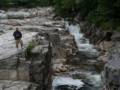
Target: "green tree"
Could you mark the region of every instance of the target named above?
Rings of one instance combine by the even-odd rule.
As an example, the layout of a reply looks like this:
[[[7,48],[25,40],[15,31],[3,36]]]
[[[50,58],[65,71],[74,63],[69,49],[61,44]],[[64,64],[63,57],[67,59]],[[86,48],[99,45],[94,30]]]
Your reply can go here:
[[[13,2],[10,0],[1,0],[0,3],[0,7],[6,7],[11,6],[9,5]]]

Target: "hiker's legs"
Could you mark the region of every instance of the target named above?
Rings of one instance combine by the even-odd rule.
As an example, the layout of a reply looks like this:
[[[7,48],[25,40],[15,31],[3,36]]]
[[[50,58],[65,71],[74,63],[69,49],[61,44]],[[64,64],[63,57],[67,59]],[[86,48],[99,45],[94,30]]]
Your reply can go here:
[[[23,46],[23,42],[20,38],[21,49]]]
[[[18,48],[19,44],[19,40],[16,40],[16,48]]]
[[[23,45],[23,41],[21,39],[17,39],[19,40],[16,40],[16,48],[19,48],[19,44],[20,44],[22,49]]]

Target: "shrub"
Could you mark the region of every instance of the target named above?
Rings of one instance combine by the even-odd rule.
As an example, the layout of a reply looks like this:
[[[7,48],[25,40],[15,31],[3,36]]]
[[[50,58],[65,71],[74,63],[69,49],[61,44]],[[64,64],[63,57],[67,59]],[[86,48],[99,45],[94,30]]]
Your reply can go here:
[[[32,50],[36,45],[34,43],[30,42],[25,51],[25,54],[26,58],[30,58],[32,54],[31,52]]]

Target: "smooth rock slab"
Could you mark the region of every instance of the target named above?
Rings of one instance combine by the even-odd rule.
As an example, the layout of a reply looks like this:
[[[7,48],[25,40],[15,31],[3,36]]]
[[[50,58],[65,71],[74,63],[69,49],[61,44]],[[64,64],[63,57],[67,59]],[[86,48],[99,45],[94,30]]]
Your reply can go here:
[[[16,48],[15,41],[13,36],[13,32],[15,31],[9,31],[9,32],[4,34],[0,36],[0,60],[5,59],[9,57],[18,53],[17,49]],[[22,38],[24,45],[24,47],[32,40],[33,36],[34,36],[38,33],[34,32],[32,32],[22,31],[23,35],[23,38]]]
[[[7,19],[8,18],[7,14],[1,13],[0,14],[0,19]]]
[[[37,85],[29,82],[17,81],[12,81],[4,80],[0,80],[0,90],[36,90],[37,86]]]
[[[32,15],[28,12],[25,12],[21,11],[17,12],[13,11],[10,11],[6,13],[4,12],[5,13],[0,13],[0,19],[21,19],[30,17]]]
[[[113,48],[112,47],[110,54],[109,52],[108,60],[109,60],[107,64],[106,63],[103,75],[104,87],[105,90],[120,90],[120,43],[115,45],[118,45],[116,46]]]
[[[31,14],[27,12],[24,12],[20,11],[18,12],[9,12],[7,13],[8,17],[9,18],[16,19],[20,19],[30,17]]]

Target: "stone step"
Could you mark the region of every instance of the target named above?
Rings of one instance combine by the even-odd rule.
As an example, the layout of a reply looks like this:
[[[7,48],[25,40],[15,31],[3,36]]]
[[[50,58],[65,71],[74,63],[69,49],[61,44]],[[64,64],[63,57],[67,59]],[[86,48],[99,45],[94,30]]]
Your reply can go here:
[[[0,70],[0,80],[18,80],[29,81],[29,70],[27,70],[23,68],[19,68],[15,70],[13,70],[9,69],[11,70],[8,69]]]
[[[36,90],[37,86],[37,84],[32,83],[23,81],[19,81],[5,80],[0,80],[0,90]]]

